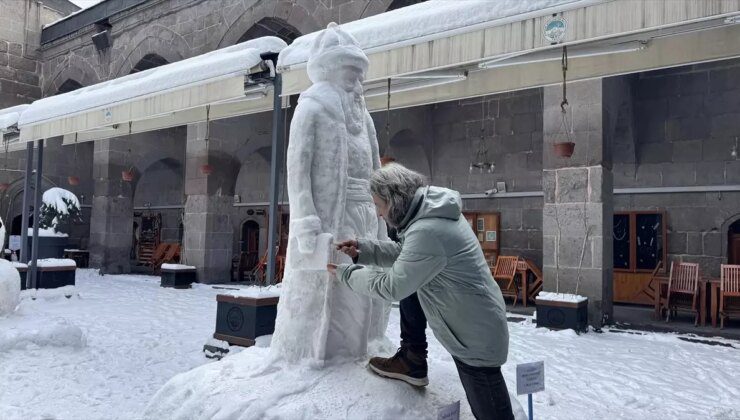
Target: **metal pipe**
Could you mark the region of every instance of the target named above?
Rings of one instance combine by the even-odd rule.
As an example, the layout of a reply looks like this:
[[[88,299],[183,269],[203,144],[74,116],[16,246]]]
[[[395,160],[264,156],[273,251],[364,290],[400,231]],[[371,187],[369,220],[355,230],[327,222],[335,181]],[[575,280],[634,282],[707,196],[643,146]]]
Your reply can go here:
[[[37,277],[38,273],[38,269],[37,265],[39,240],[38,234],[40,222],[39,219],[39,209],[41,205],[41,201],[42,195],[41,191],[42,187],[43,169],[43,156],[44,140],[41,138],[38,142],[38,154],[35,181],[35,189],[34,194],[35,196],[33,234],[31,260],[31,269],[30,276],[32,280],[28,288],[34,288],[38,285],[38,281]]]
[[[28,263],[28,234],[29,212],[30,199],[31,179],[31,175],[33,168],[33,143],[29,142],[26,147],[27,153],[26,171],[24,177],[24,185],[21,230],[21,248],[19,261],[23,263]],[[30,277],[27,277],[26,282],[28,288],[30,284]]]
[[[282,168],[282,154],[284,142],[283,133],[283,113],[281,96],[282,88],[282,78],[280,74],[276,74],[273,80],[273,103],[272,146],[270,188],[270,200],[268,216],[268,258],[266,270],[266,283],[273,284],[275,280],[275,262],[278,249],[278,224],[280,221],[278,218],[278,203],[280,187],[280,172]]]
[[[686,193],[700,193],[723,192],[740,192],[740,185],[719,185],[715,186],[690,186],[668,187],[647,187],[625,188],[616,188],[612,191],[614,195],[644,194]],[[483,193],[461,194],[461,198],[466,199],[482,199],[505,198],[538,197],[544,196],[544,191],[530,191],[528,192],[513,192],[499,193],[487,195]]]

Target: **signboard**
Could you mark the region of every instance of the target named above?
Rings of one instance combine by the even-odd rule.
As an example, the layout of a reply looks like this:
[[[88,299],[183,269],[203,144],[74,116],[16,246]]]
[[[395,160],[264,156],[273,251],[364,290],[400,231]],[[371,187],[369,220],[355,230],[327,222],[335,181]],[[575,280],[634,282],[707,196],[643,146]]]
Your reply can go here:
[[[516,365],[517,378],[517,395],[531,394],[537,392],[544,391],[545,387],[544,372],[544,361]]]
[[[17,251],[21,249],[21,236],[19,235],[11,235],[9,238],[9,249],[13,251]]]
[[[459,400],[454,403],[443,407],[438,411],[438,420],[459,420],[460,414],[460,402]]]
[[[486,235],[485,238],[486,242],[495,242],[497,239],[497,232],[495,231],[486,231]]]
[[[543,35],[545,39],[552,44],[560,43],[564,38],[567,30],[567,21],[560,16],[556,16],[547,20],[544,26],[543,31]]]

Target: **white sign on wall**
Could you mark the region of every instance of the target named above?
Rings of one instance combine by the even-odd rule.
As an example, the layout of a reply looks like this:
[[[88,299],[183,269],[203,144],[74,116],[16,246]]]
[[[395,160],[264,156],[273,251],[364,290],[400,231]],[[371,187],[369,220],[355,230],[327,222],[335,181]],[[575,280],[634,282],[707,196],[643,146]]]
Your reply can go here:
[[[9,238],[9,249],[13,251],[16,251],[21,249],[21,236],[19,235],[11,235]]]

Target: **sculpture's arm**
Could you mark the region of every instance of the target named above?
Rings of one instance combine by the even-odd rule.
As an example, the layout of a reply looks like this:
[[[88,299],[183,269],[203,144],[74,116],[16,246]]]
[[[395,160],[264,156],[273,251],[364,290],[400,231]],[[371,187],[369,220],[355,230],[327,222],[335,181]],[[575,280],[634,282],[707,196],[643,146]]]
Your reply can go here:
[[[447,258],[443,248],[436,237],[431,232],[415,231],[409,233],[405,240],[403,248],[390,269],[386,271],[359,265],[338,265],[337,270],[337,278],[356,292],[372,297],[392,301],[397,301],[409,296],[430,281],[442,271],[447,263]]]
[[[291,214],[290,227],[290,234],[298,239],[298,248],[301,253],[312,253],[315,247],[317,235],[322,232],[321,221],[317,215],[312,188],[312,166],[315,148],[316,122],[315,117],[321,110],[321,106],[309,99],[304,99],[297,107],[291,123],[287,156],[287,180]]]

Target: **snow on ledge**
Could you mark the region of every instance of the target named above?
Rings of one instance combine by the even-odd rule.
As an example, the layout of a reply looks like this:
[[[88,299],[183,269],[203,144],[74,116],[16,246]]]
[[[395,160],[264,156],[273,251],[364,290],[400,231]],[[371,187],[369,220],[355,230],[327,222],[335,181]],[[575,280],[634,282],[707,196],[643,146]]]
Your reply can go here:
[[[23,105],[19,105],[0,110],[0,132],[5,131],[10,127],[18,123],[20,115],[31,105],[25,104]]]
[[[537,295],[537,299],[562,302],[579,303],[587,300],[587,298],[583,296],[571,294],[562,293],[546,292],[541,292]]]
[[[435,35],[442,37],[442,33],[460,30],[475,30],[468,27],[488,23],[492,26],[526,18],[520,15],[537,13],[541,15],[548,14],[544,9],[558,7],[557,12],[593,3],[592,0],[452,0],[430,0],[340,25],[346,31],[355,37],[363,50],[382,49],[381,47]],[[298,38],[279,55],[278,67],[283,68],[307,62],[313,42],[321,31],[317,31]]]
[[[76,267],[76,262],[71,259],[64,259],[48,258],[46,259],[41,259],[37,260],[37,267]]]
[[[272,286],[266,287],[252,286],[245,288],[237,290],[230,290],[222,292],[218,294],[236,297],[261,298],[267,298],[280,297],[281,291],[280,284]]]
[[[19,126],[31,125],[63,116],[68,116],[112,105],[116,105],[136,99],[150,96],[169,90],[177,89],[211,80],[247,74],[250,69],[261,62],[260,54],[266,52],[279,52],[288,45],[278,37],[267,36],[251,40],[194,57],[78,89],[74,91],[37,100],[22,114],[18,122]]]
[[[28,265],[24,263],[14,261],[9,263],[16,268],[28,268]]]
[[[180,271],[191,270],[195,270],[196,268],[197,267],[193,266],[178,264],[162,264],[161,269],[165,270]]]
[[[39,228],[38,236],[41,237],[68,237],[68,235],[64,233],[57,232],[52,229],[45,229]],[[31,237],[33,236],[33,228],[28,228],[28,236]]]

